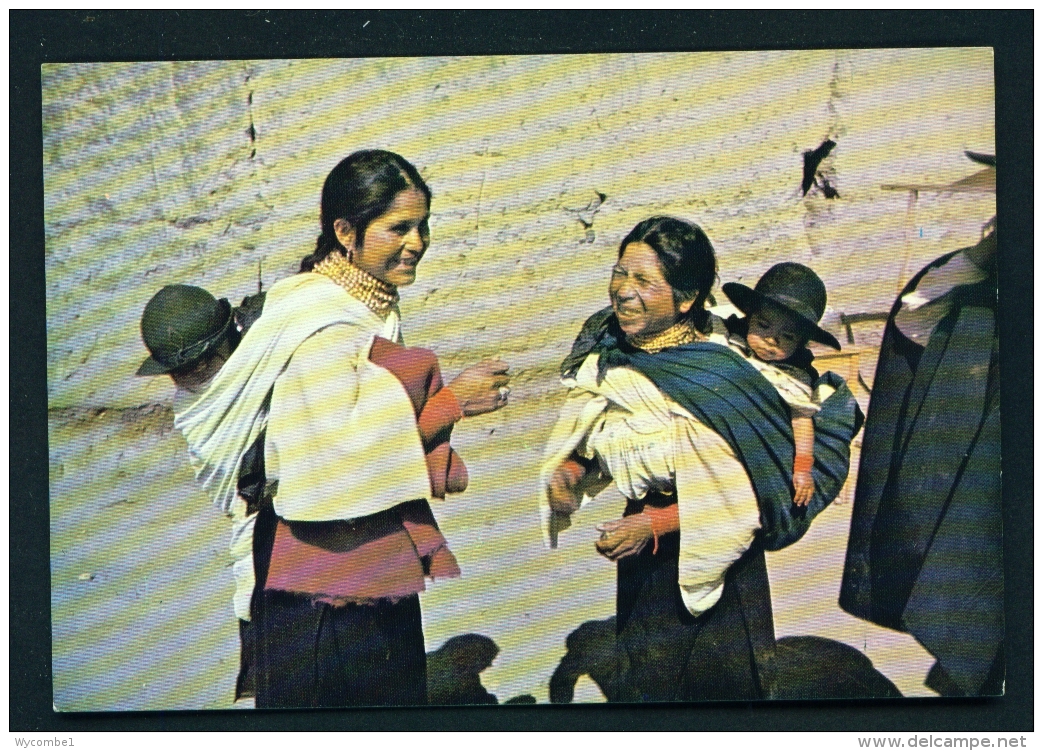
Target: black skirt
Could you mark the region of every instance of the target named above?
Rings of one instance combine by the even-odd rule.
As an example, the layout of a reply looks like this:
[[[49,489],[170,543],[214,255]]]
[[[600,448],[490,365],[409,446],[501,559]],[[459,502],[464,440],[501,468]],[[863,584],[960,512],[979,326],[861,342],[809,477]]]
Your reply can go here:
[[[414,595],[395,602],[381,600],[375,605],[352,604],[337,606],[312,601],[311,596],[268,591],[262,594],[257,640],[257,708],[282,708],[425,705],[427,701],[426,659],[419,598]]]
[[[727,572],[721,600],[701,616],[692,616],[683,603],[678,585],[679,532],[661,536],[655,555],[650,544],[639,554],[619,560],[617,571],[617,662],[615,700],[627,702],[717,700],[750,700],[766,698],[772,682],[769,673],[774,654],[775,641],[768,579],[763,550],[757,542]],[[640,513],[645,503],[664,506],[674,500],[654,495],[641,502],[629,502],[625,515]]]
[[[283,708],[427,705],[426,657],[419,599],[415,594],[397,601],[380,600],[375,604],[352,604],[337,606],[311,600],[311,596],[264,590],[276,518],[270,506],[262,506],[255,526],[254,541],[256,585],[251,605],[254,634],[253,664],[257,708]]]

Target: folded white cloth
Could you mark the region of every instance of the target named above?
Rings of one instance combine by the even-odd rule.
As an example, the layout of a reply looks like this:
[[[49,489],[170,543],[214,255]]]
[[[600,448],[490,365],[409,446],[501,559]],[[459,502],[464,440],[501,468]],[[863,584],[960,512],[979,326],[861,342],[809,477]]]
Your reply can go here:
[[[387,472],[379,447],[388,438],[389,423],[404,441],[410,494],[422,486],[428,491],[397,498],[396,503],[428,495],[429,486],[423,452],[408,396],[391,374],[366,360],[375,334],[396,341],[402,340],[397,309],[384,321],[330,279],[316,273],[303,273],[279,281],[268,292],[264,312],[207,388],[193,401],[180,405],[174,422],[186,439],[197,476],[223,513],[233,515],[241,457],[269,422],[269,399],[275,401],[273,391],[301,346],[328,327],[338,329],[329,339],[336,346],[322,372],[305,378],[314,410],[291,414],[277,405],[278,425],[266,434],[266,443],[284,444],[284,449],[272,456],[274,466],[267,468],[270,480],[285,476],[288,487],[278,489],[276,510],[288,512],[290,518],[347,518],[372,512],[326,506],[309,514],[307,497],[319,502],[327,485],[340,493],[351,475],[364,465]],[[358,412],[351,431],[339,431],[333,445],[320,442],[334,440],[326,429],[331,415],[344,414],[345,410]],[[307,367],[313,368],[322,348],[308,344]],[[318,473],[315,463],[324,451],[329,459]],[[339,460],[349,454],[358,458],[353,464],[339,465]],[[405,414],[409,413],[409,431],[401,429]],[[372,488],[372,482],[364,481],[364,492]]]
[[[413,405],[401,382],[392,373],[368,360],[374,336],[361,327],[333,324],[303,342],[274,385],[265,442],[266,472],[270,481],[278,483],[273,505],[280,518],[299,521],[322,521],[357,518],[382,511],[406,501],[431,497],[430,478]]]
[[[597,355],[590,355],[573,378],[562,382],[571,388],[548,444],[541,472],[540,513],[546,543],[553,548],[557,542],[546,490],[550,476],[573,451],[590,458],[597,456],[603,481],[586,491],[584,503],[612,480],[624,496],[640,501],[650,490],[675,489],[680,523],[679,590],[688,610],[697,616],[718,602],[728,568],[748,549],[760,524],[760,512],[748,473],[724,439],[662,393],[646,377],[628,368],[610,368],[601,383],[597,383]]]

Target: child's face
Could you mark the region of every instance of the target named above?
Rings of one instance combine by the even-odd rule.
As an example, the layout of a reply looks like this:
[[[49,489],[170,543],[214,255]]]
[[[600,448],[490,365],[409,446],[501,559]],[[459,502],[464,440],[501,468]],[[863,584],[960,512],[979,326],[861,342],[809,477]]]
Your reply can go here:
[[[747,339],[749,346],[760,360],[769,362],[786,360],[807,343],[807,338],[802,335],[799,328],[792,317],[774,308],[766,306],[750,315]]]
[[[230,342],[226,339],[213,351],[192,365],[169,373],[171,378],[177,386],[192,393],[201,393],[231,354],[232,349]]]

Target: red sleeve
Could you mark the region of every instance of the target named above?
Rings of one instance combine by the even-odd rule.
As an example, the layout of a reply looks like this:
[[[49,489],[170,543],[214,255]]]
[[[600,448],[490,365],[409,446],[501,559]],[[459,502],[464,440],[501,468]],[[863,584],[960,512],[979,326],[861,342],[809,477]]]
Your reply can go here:
[[[418,426],[421,437],[425,445],[431,442],[440,433],[453,425],[462,418],[463,414],[459,402],[449,387],[443,387],[427,400],[418,418]]]

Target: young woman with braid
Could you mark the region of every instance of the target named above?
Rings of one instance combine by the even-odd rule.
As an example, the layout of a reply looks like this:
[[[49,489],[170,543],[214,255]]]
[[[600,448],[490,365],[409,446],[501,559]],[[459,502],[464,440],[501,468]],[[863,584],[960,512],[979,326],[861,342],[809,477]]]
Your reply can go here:
[[[315,252],[303,259],[300,274],[278,282],[268,291],[264,312],[207,390],[176,419],[187,440],[199,475],[220,505],[233,502],[238,468],[246,451],[263,431],[267,492],[254,531],[257,708],[426,704],[425,650],[418,595],[428,578],[459,576],[459,568],[431,512],[428,500],[465,489],[468,474],[448,442],[456,420],[502,408],[509,394],[506,363],[489,360],[467,368],[449,384],[443,384],[436,357],[430,351],[402,346],[397,289],[412,283],[429,244],[428,222],[431,192],[413,165],[394,153],[376,150],[355,152],[332,169],[322,189],[321,232]]]

